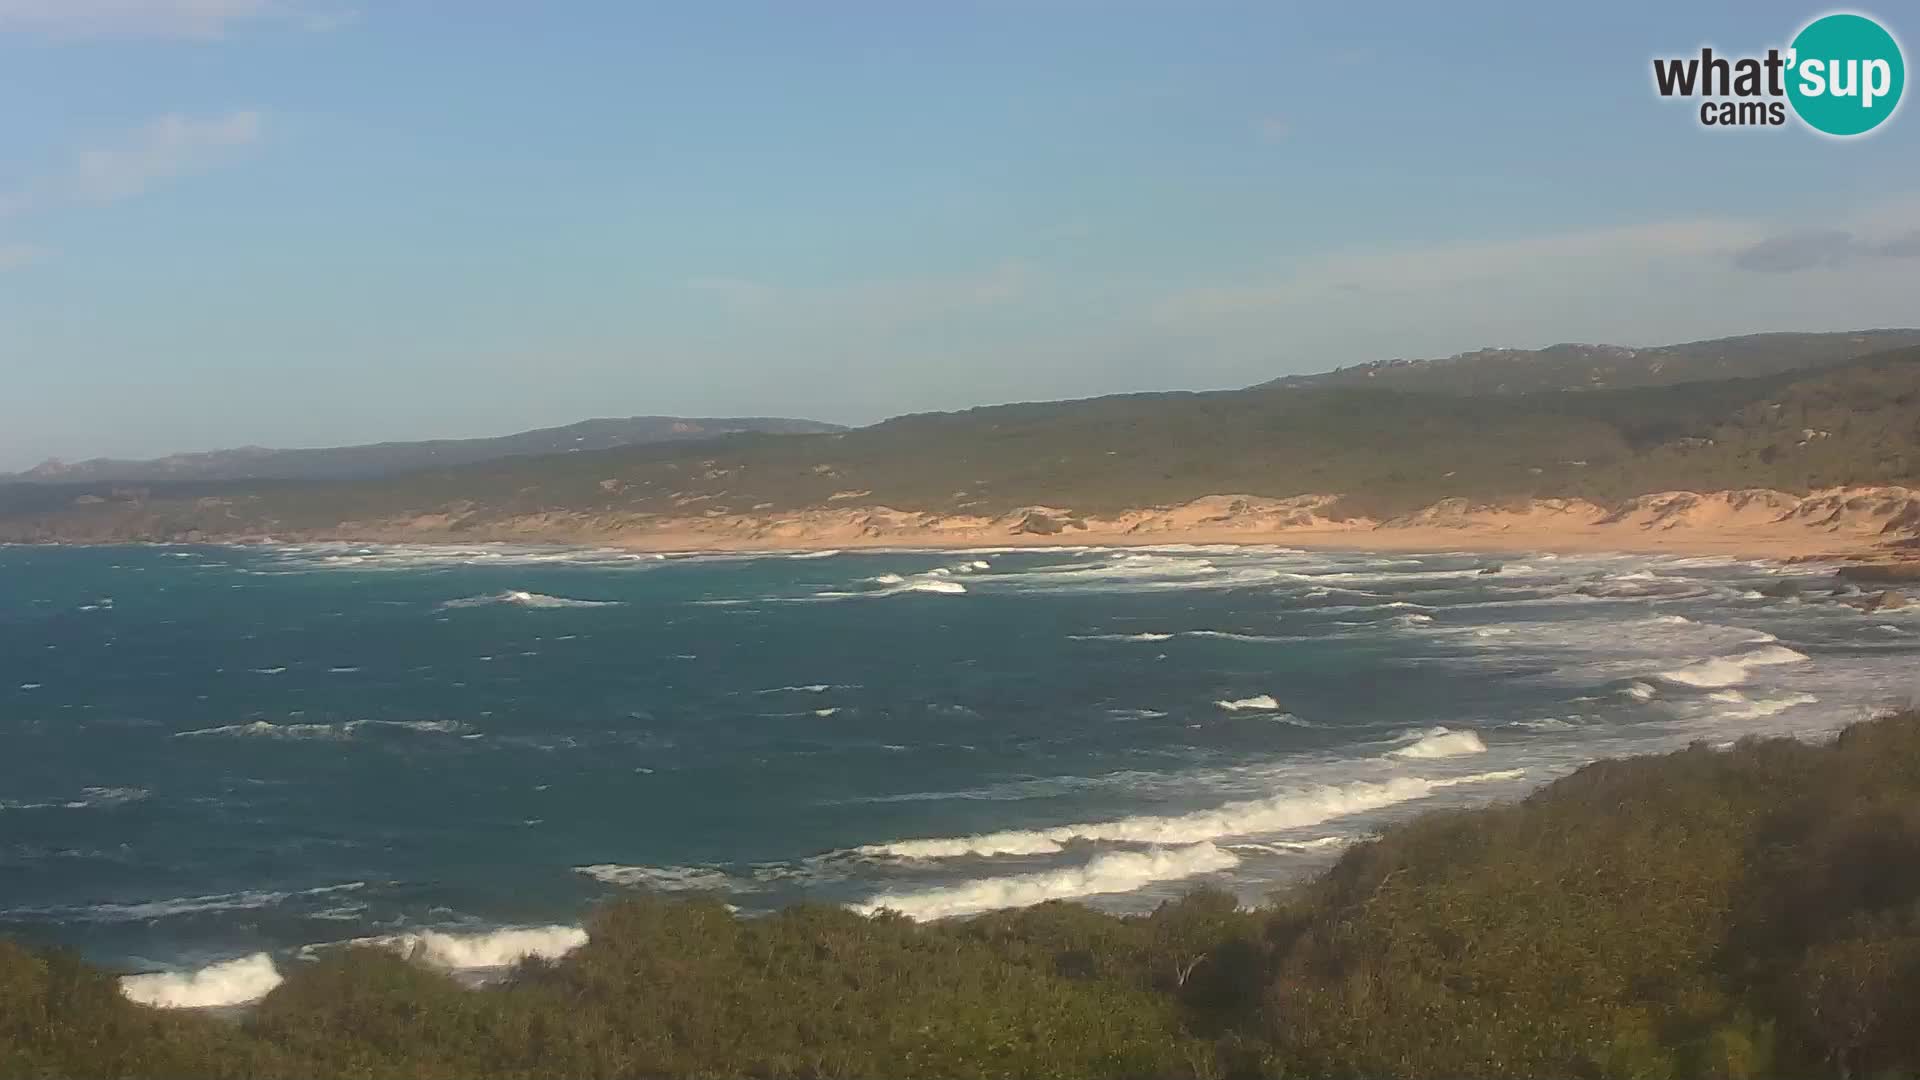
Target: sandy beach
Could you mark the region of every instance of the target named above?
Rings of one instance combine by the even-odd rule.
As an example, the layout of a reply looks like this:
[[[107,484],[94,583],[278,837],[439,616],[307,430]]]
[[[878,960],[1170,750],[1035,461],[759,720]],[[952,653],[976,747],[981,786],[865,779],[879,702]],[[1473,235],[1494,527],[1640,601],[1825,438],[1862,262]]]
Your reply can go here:
[[[841,549],[1262,544],[1328,550],[1669,553],[1802,560],[1830,558],[1881,561],[1920,557],[1920,493],[1900,486],[1819,490],[1803,496],[1765,489],[1712,492],[1662,492],[1608,506],[1581,499],[1543,499],[1498,506],[1477,506],[1456,498],[1387,519],[1333,516],[1336,495],[1308,495],[1279,499],[1223,493],[1173,507],[1146,508],[1107,516],[1077,513],[1069,507],[1032,506],[992,517],[904,511],[883,506],[817,508],[757,515],[641,516],[547,513],[474,524],[439,514],[396,520],[343,523],[336,529],[286,539],[404,542],[588,543],[652,552],[816,551]]]

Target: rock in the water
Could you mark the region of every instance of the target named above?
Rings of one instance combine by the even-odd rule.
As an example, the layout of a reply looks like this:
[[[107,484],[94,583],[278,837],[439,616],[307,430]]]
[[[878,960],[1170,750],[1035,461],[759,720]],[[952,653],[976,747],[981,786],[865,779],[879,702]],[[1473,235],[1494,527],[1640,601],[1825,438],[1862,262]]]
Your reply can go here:
[[[1894,610],[1906,607],[1910,602],[1903,592],[1896,590],[1885,590],[1869,600],[1863,611],[1877,611]]]
[[[1842,601],[1867,613],[1896,610],[1909,606],[1911,602],[1904,593],[1898,590],[1885,590],[1877,593],[1868,594],[1858,598],[1850,598]]]

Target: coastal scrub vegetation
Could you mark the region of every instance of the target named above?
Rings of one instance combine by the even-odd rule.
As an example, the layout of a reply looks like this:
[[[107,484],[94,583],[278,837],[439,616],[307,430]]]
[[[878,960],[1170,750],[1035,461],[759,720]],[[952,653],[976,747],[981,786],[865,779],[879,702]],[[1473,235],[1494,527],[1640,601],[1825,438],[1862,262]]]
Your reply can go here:
[[[487,539],[609,534],[657,519],[728,515],[763,517],[809,508],[889,506],[895,510],[994,517],[1039,504],[1091,515],[1183,503],[1205,495],[1343,495],[1343,513],[1386,518],[1453,497],[1488,504],[1567,496],[1610,502],[1657,491],[1771,488],[1795,493],[1841,485],[1920,484],[1920,348],[1910,347],[1809,370],[1661,386],[1476,395],[1408,391],[1383,385],[1279,384],[1225,392],[1128,395],[907,416],[850,432],[794,435],[740,434],[712,440],[527,457],[345,481],[270,481],[141,487],[46,484],[0,485],[0,540],[195,540],[237,536],[366,535],[385,527],[431,535]]]
[[[11,1077],[235,1076],[1164,1077],[1558,1076],[1639,1078],[1920,1076],[1920,712],[1856,723],[1825,744],[1773,738],[1590,765],[1514,804],[1425,814],[1350,848],[1327,873],[1248,911],[1223,894],[1201,891],[1144,916],[1118,917],[1063,903],[930,924],[814,906],[740,919],[717,900],[624,899],[592,913],[589,943],[558,961],[524,962],[499,986],[473,991],[414,961],[374,949],[342,949],[300,966],[256,1007],[238,1018],[156,1011],[125,1001],[111,976],[68,955],[0,943],[0,1075]]]

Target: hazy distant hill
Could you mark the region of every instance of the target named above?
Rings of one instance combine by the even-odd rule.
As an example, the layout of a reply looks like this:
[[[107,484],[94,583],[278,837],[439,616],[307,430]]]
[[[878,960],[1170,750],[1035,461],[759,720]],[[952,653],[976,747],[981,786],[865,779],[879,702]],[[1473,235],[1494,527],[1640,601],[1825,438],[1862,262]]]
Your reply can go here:
[[[738,434],[700,442],[636,446],[415,470],[374,479],[270,481],[142,487],[70,484],[0,484],[0,540],[196,539],[254,535],[354,535],[358,523],[430,518],[449,534],[483,537],[521,521],[545,539],[567,539],[568,528],[618,528],[635,521],[720,514],[769,515],[809,507],[889,506],[897,510],[992,516],[1039,504],[1089,514],[1178,503],[1218,493],[1281,497],[1310,493],[1343,494],[1343,511],[1371,515],[1400,513],[1455,496],[1481,502],[1559,496],[1611,500],[1666,490],[1714,491],[1761,487],[1796,492],[1837,485],[1920,485],[1920,346],[1812,370],[1666,386],[1477,396],[1412,392],[1373,385],[1262,387],[1239,391],[1131,395],[900,417],[868,428],[821,435]]]
[[[275,449],[252,447],[175,455],[151,460],[94,459],[71,463],[51,460],[19,474],[0,474],[0,482],[147,484],[263,479],[305,479],[371,477],[409,469],[477,463],[505,457],[604,450],[616,447],[701,439],[742,432],[785,434],[819,433],[843,430],[839,426],[806,420],[775,418],[692,418],[643,416],[613,419],[593,419],[561,427],[532,430],[500,437],[384,443],[331,448]]]
[[[1892,329],[1837,333],[1768,333],[1638,349],[1615,345],[1559,344],[1536,350],[1487,348],[1442,359],[1379,361],[1330,372],[1284,377],[1260,385],[1286,387],[1369,385],[1419,392],[1476,395],[1641,387],[1767,375],[1834,364],[1877,352],[1920,344],[1920,329]]]

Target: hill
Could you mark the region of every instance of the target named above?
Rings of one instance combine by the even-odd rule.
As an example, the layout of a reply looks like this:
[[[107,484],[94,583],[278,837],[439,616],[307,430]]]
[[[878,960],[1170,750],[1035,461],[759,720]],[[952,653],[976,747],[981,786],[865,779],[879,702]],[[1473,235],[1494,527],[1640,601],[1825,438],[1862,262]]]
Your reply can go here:
[[[379,478],[153,486],[45,484],[0,486],[0,540],[198,539],[241,536],[373,538],[404,529],[423,538],[577,540],[584,529],[601,538],[668,519],[738,517],[769,522],[807,508],[885,507],[931,515],[994,516],[1040,505],[1082,515],[1177,504],[1218,493],[1284,498],[1310,493],[1342,496],[1333,514],[1390,516],[1452,498],[1485,504],[1572,496],[1606,503],[1653,491],[1767,488],[1793,493],[1844,485],[1915,485],[1920,476],[1920,346],[1804,372],[1660,387],[1486,396],[1425,394],[1370,386],[1266,387],[1224,392],[1134,395],[911,416],[844,433],[784,436],[747,433],[700,441],[504,459],[458,467],[414,470]]]
[[[1622,389],[1775,374],[1842,363],[1860,356],[1920,344],[1920,329],[1893,329],[1837,333],[1768,333],[1646,348],[1565,343],[1534,350],[1489,348],[1438,359],[1398,359],[1374,362],[1323,373],[1283,377],[1261,386],[1314,387],[1366,385],[1429,393],[1510,395],[1558,390]]]
[[[0,473],[0,483],[15,482],[105,484],[153,484],[264,479],[302,479],[368,477],[417,468],[469,464],[513,456],[582,452],[626,446],[705,439],[739,432],[813,433],[843,430],[840,426],[812,421],[776,418],[694,418],[644,416],[613,419],[593,419],[560,427],[531,430],[501,437],[397,442],[314,449],[274,449],[251,447],[181,454],[148,460],[95,459],[69,463],[53,459],[18,474]]]
[[[282,1076],[981,1077],[1474,1077],[1717,1078],[1911,1076],[1920,1070],[1920,794],[1920,714],[1858,723],[1825,745],[1778,739],[1591,764],[1512,805],[1425,814],[1350,848],[1327,873],[1246,911],[1225,894],[1199,892],[1145,917],[1113,917],[1063,902],[931,925],[816,906],[745,920],[714,900],[622,900],[592,914],[587,944],[558,961],[525,963],[500,987],[469,991],[428,965],[371,947],[328,950],[292,974],[241,1019],[155,1011],[124,1000],[110,976],[64,953],[36,953],[0,940],[0,1074],[26,1077]]]

